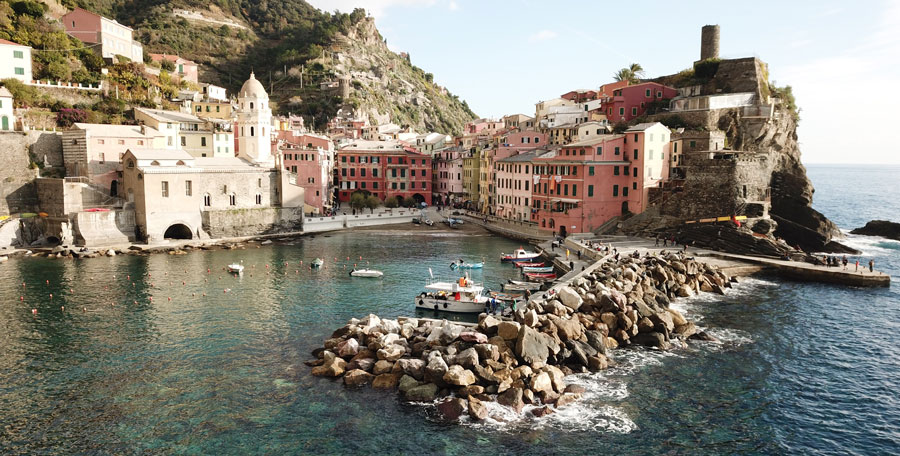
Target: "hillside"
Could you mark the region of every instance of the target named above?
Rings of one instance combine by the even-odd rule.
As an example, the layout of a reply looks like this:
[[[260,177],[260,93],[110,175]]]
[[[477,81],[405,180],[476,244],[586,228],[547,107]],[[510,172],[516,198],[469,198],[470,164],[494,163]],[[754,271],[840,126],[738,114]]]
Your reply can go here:
[[[433,83],[431,75],[412,65],[409,60],[389,50],[374,25],[361,8],[349,14],[321,12],[302,0],[271,2],[264,0],[217,0],[204,6],[184,0],[63,0],[62,5],[69,8],[77,6],[109,16],[135,29],[137,39],[144,44],[145,52],[177,54],[201,64],[200,79],[221,85],[235,93],[252,69],[266,85],[277,111],[299,113],[321,128],[340,107],[352,107],[369,114],[371,119],[411,126],[420,132],[432,130],[450,134],[461,133],[464,123],[476,117],[464,102]],[[338,81],[341,77],[350,77],[350,94],[345,100],[339,91],[319,88],[325,83]]]

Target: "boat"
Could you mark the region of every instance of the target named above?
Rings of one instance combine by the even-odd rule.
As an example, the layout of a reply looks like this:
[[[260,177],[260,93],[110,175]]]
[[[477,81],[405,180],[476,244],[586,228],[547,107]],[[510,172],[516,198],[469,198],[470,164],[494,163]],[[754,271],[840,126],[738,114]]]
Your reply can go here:
[[[473,263],[469,263],[462,262],[458,263],[451,263],[451,269],[482,269],[484,265],[484,262]]]
[[[556,279],[557,275],[554,273],[525,273],[525,275],[529,280],[536,281],[548,281]]]
[[[542,267],[546,264],[543,262],[526,262],[522,261],[524,262],[516,262],[515,265],[517,267]]]
[[[537,284],[533,282],[526,281],[508,280],[509,284],[517,286],[524,287],[531,290],[535,290],[540,289],[540,284]]]
[[[462,277],[455,281],[445,280],[446,281],[432,279],[425,285],[425,291],[419,294],[415,299],[416,308],[459,313],[480,313],[485,311],[491,299],[483,294],[484,290],[483,286],[465,277]]]
[[[524,299],[524,292],[496,292],[492,291],[487,294],[493,298],[504,301],[516,301]]]
[[[369,269],[353,269],[349,274],[350,276],[355,277],[379,278],[383,276],[383,272],[377,270]]]
[[[241,274],[243,273],[244,267],[242,263],[243,262],[239,263],[233,263],[228,265],[227,268],[228,272],[232,273]]]
[[[540,256],[539,253],[525,251],[524,249],[520,248],[511,254],[501,254],[501,258],[500,258],[502,262],[528,262]]]
[[[314,268],[319,268],[323,266],[324,264],[324,260],[320,258],[316,258],[311,264],[311,267]]]
[[[522,271],[526,273],[548,273],[553,272],[553,267],[524,267],[523,266]]]
[[[516,285],[507,283],[502,285],[502,291],[510,293],[522,293],[526,291],[536,291],[540,289],[541,284],[532,282],[529,283],[536,286],[534,288],[527,286]]]

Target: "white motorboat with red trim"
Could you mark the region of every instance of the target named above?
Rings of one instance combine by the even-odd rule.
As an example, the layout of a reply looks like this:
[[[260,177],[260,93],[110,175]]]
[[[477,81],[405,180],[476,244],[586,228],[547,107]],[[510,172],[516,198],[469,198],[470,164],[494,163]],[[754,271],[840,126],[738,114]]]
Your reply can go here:
[[[490,298],[483,295],[484,288],[481,284],[477,284],[467,277],[462,277],[455,281],[431,279],[425,286],[426,291],[416,296],[415,301],[416,308],[459,313],[479,313],[484,312]]]

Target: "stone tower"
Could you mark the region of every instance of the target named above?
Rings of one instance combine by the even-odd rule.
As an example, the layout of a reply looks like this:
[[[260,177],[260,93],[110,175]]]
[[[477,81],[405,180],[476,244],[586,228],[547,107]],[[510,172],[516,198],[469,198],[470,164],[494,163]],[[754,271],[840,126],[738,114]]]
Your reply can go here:
[[[244,83],[238,95],[238,101],[239,105],[236,114],[235,134],[237,139],[239,153],[240,157],[255,163],[267,164],[273,161],[270,136],[272,114],[267,93],[262,85],[251,71],[250,78]]]
[[[701,52],[700,61],[713,58],[719,58],[719,51],[720,29],[719,25],[707,25],[702,27],[701,46]]]

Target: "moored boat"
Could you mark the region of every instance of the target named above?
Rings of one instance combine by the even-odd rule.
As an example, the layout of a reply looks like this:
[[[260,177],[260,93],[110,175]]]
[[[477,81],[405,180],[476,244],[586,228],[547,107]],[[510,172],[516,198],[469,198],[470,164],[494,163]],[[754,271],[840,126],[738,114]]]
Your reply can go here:
[[[451,263],[451,269],[479,269],[483,268],[484,264],[483,262],[473,263],[469,263],[461,262],[459,263]]]
[[[227,268],[228,272],[232,273],[241,274],[243,273],[244,267],[241,260],[241,263],[233,263],[228,265]]]
[[[542,267],[546,264],[543,262],[526,262],[522,261],[524,262],[517,262],[516,261],[515,266],[520,268],[525,267]]]
[[[378,278],[384,276],[383,272],[377,270],[369,269],[353,269],[349,274],[350,276],[355,277]]]
[[[526,273],[549,273],[553,272],[553,267],[524,267],[523,266],[522,271]]]
[[[520,248],[511,254],[501,254],[501,258],[500,258],[502,262],[519,262],[521,261],[528,262],[540,256],[539,253],[525,251],[524,249]]]
[[[548,281],[556,279],[557,275],[554,273],[525,273],[525,275],[529,280],[536,281]]]
[[[323,266],[324,264],[324,260],[320,258],[316,258],[311,264],[311,267],[314,268],[319,268]]]
[[[527,281],[521,281],[509,279],[511,280],[508,280],[509,284],[525,288],[531,290],[536,290],[540,289],[541,285],[533,282]]]
[[[480,313],[485,311],[490,298],[483,295],[484,287],[465,277],[462,277],[455,281],[444,281],[432,279],[425,287],[426,291],[419,294],[415,299],[415,304],[417,308],[460,313]]]

